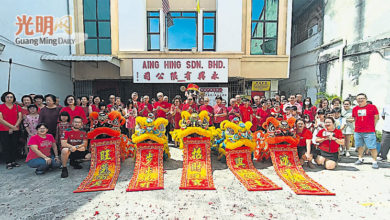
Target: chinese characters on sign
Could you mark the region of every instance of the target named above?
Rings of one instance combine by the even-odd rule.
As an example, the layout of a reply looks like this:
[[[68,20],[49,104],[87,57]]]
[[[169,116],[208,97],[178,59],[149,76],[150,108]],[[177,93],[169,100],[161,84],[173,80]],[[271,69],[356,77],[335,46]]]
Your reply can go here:
[[[133,59],[133,83],[189,83],[193,82],[200,83],[228,83],[228,59]]]
[[[252,91],[269,91],[271,86],[271,81],[252,81]]]

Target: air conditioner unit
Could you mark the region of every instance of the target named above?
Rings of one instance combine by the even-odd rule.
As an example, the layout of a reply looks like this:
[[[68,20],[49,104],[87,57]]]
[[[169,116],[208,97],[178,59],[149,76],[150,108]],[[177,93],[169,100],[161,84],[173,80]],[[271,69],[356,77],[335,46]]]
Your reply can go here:
[[[309,38],[314,35],[318,32],[318,25],[317,24],[308,29],[308,38]]]

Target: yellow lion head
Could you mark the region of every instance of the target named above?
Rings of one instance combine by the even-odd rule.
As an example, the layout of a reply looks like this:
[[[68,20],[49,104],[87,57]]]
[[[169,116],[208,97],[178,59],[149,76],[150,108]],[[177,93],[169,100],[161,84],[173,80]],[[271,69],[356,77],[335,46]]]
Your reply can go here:
[[[250,148],[251,151],[254,151],[256,144],[252,137],[252,132],[251,134],[250,128],[252,127],[252,123],[249,121],[245,123],[244,123],[237,118],[236,117],[233,121],[233,122],[226,120],[221,123],[220,126],[221,131],[223,132],[222,135],[224,138],[223,144],[224,144],[226,149],[231,150],[233,150],[237,148],[245,146]]]
[[[180,129],[175,129],[174,131],[170,132],[174,141],[180,142],[180,148],[183,148],[183,138],[189,136],[193,135],[197,135],[210,138],[210,140],[217,136],[218,135],[218,131],[213,127],[209,127],[209,121],[210,119],[207,111],[201,111],[199,114],[195,113],[190,114],[190,113],[186,111],[182,111],[181,115],[182,119],[179,121]]]
[[[170,158],[170,155],[168,145],[168,139],[166,135],[165,136],[166,128],[167,124],[168,126],[168,120],[163,118],[158,118],[154,120],[152,118],[142,117],[140,117],[140,116],[136,118],[136,123],[135,132],[132,136],[132,142],[136,144],[144,142],[149,140],[164,145],[164,151]]]

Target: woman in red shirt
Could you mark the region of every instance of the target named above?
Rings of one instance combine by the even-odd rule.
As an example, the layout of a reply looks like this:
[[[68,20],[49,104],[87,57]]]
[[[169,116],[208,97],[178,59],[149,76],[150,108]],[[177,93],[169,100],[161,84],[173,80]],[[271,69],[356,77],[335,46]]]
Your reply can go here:
[[[315,168],[314,164],[311,162],[312,158],[311,149],[311,145],[313,136],[311,131],[305,127],[305,123],[304,123],[303,119],[297,119],[296,122],[296,133],[299,138],[299,142],[297,147],[298,155],[299,158],[302,166],[307,165],[311,168]]]
[[[319,151],[320,149],[319,155],[316,160],[318,165],[324,165],[326,169],[334,169],[337,165],[338,158],[339,152],[339,146],[344,144],[344,138],[341,130],[335,128],[335,120],[328,116],[325,120],[325,128],[319,131],[316,138],[316,143],[319,143]]]
[[[91,114],[93,112],[98,112],[100,111],[99,106],[100,101],[101,103],[101,98],[98,96],[94,96],[93,99],[93,105],[92,103],[89,107],[89,114]]]
[[[226,107],[222,105],[222,98],[221,96],[217,96],[215,99],[217,104],[213,106],[214,114],[214,124],[215,128],[220,128],[220,123],[225,120],[227,120],[227,109]]]
[[[273,107],[270,111],[270,115],[275,118],[281,121],[282,119],[283,121],[283,112],[281,106],[280,108],[280,103],[279,101],[275,101],[274,104],[274,109]],[[259,124],[259,126],[263,126],[261,125]]]
[[[261,101],[261,105],[262,107],[257,109],[256,113],[256,117],[258,122],[258,126],[262,129],[262,126],[263,124],[271,114],[266,101]]]
[[[73,95],[69,95],[65,98],[64,103],[64,105],[67,107],[62,108],[60,112],[64,112],[64,111],[68,112],[71,118],[71,123],[75,116],[78,116],[82,118],[84,126],[88,122],[84,111],[82,107],[78,106],[75,105],[75,98]]]
[[[204,100],[204,104],[199,107],[199,110],[200,112],[205,110],[206,111],[208,112],[208,116],[210,117],[209,124],[211,127],[213,124],[213,116],[214,110],[212,106],[210,105],[209,104],[210,101],[208,97],[205,97]]]
[[[6,168],[11,169],[14,167],[18,167],[20,166],[16,161],[18,144],[17,142],[19,135],[19,126],[22,121],[22,115],[20,106],[16,105],[15,102],[16,101],[15,96],[12,92],[6,92],[1,96],[1,100],[4,104],[0,104],[0,142],[3,148],[3,150],[6,160]]]
[[[302,107],[303,111],[302,109],[303,113],[303,115],[309,115],[310,121],[314,121],[315,120],[315,116],[317,112],[317,108],[313,105],[312,104],[311,99],[312,98],[308,97],[304,100],[303,105],[303,109]]]

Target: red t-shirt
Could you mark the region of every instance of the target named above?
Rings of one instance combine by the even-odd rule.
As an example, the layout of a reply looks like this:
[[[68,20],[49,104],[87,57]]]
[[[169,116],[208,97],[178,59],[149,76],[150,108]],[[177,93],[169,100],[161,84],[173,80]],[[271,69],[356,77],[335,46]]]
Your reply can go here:
[[[157,109],[158,106],[162,107],[161,108],[169,110],[170,108],[170,104],[167,102],[164,101],[160,102],[155,102],[153,108],[156,109]],[[160,109],[159,109],[157,110],[156,111],[156,118],[161,118],[159,117],[166,118],[167,118],[167,113]]]
[[[250,106],[246,107],[244,105],[239,107],[240,109],[240,114],[242,118],[242,122],[244,122],[244,123],[248,121],[250,121],[250,116],[253,115],[253,111],[251,107]]]
[[[111,108],[113,107],[113,104],[108,104],[107,107],[108,112],[111,112]]]
[[[303,109],[303,115],[309,115],[310,121],[314,121],[315,120],[315,116],[317,112],[317,108],[314,106],[311,107],[311,108],[307,110],[308,109]]]
[[[220,123],[225,120],[227,120],[228,116],[227,118],[227,108],[221,104],[221,105],[220,105],[217,104],[213,106],[214,118],[214,123]],[[226,116],[214,116],[217,114],[224,114],[222,113],[226,113]]]
[[[302,133],[297,133],[299,132],[295,133],[299,136],[300,141],[299,139],[298,147],[306,147],[306,140],[311,140],[313,138],[313,134],[312,133],[309,129],[305,128],[304,127]]]
[[[337,141],[331,140],[326,140],[319,144],[319,147],[320,149],[329,153],[337,153],[340,145],[335,142]],[[334,133],[333,136],[334,137],[339,139],[343,138],[343,135],[341,130],[337,129],[330,133]],[[328,137],[329,136],[325,134],[328,132],[329,133],[326,129],[321,129],[317,135],[317,137],[324,138]]]
[[[197,107],[196,103],[191,104],[193,105],[188,104],[184,104],[182,110],[184,111],[188,111],[191,113],[196,111],[197,113],[198,111],[198,105]],[[193,110],[189,111],[190,108]]]
[[[153,111],[153,107],[150,103],[144,104],[146,103],[140,103],[138,108],[138,112],[140,116],[147,117],[149,113],[152,113]],[[147,106],[145,110],[145,105]]]
[[[75,116],[78,116],[82,118],[83,124],[86,124],[88,122],[84,111],[83,108],[79,106],[75,106],[75,109],[73,110],[69,107],[65,107],[61,109],[60,113],[65,111],[68,112],[71,118],[71,122]]]
[[[370,132],[375,132],[375,115],[378,115],[379,113],[376,106],[371,104],[367,104],[366,106],[362,107],[357,106],[353,108],[352,113],[352,117],[354,117],[355,121],[355,132],[367,133]]]
[[[261,126],[262,126],[262,125],[270,115],[270,113],[271,113],[269,109],[265,110],[261,109],[263,108],[258,108],[256,112],[256,116],[258,116],[261,118],[256,120],[258,120],[258,125]]]
[[[92,106],[91,104],[92,112],[98,112],[99,114],[100,110],[99,107],[94,104]]]
[[[66,140],[68,144],[73,145],[71,146],[81,145],[85,139],[86,140],[87,140],[87,136],[86,132],[78,130],[78,131],[71,129],[73,130],[67,131],[65,131],[65,134],[63,138],[60,139],[62,140]]]
[[[13,104],[12,108],[10,109],[5,105],[7,104],[1,104],[0,107],[0,111],[3,117],[3,119],[12,125],[15,125],[18,119],[18,112],[21,112],[21,107],[17,105]],[[9,127],[6,126],[0,123],[0,131],[9,131]]]
[[[199,107],[199,111],[206,111],[209,113],[209,117],[211,115],[213,115],[214,111],[213,107],[209,105],[203,105]],[[209,124],[209,125],[213,125],[213,117],[210,117]]]
[[[55,143],[54,137],[50,134],[46,134],[46,136],[47,137],[43,138],[38,135],[35,135],[30,138],[27,146],[36,145],[38,146],[38,150],[42,152],[45,156],[50,157],[51,153],[51,149],[54,142]],[[33,159],[39,158],[39,156],[32,150],[30,150],[27,156],[26,161],[27,162]]]

